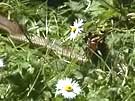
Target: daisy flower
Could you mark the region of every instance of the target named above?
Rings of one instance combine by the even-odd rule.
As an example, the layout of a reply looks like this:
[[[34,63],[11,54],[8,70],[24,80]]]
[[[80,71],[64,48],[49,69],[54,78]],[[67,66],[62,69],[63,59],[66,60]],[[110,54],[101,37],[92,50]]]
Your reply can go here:
[[[76,98],[75,97],[80,94],[81,90],[80,86],[79,85],[76,81],[73,81],[73,80],[69,78],[64,78],[66,79],[60,80],[58,81],[56,85],[56,97],[57,95],[61,95],[65,98],[70,99]]]
[[[84,24],[82,19],[77,19],[79,20],[75,20],[73,24],[74,25],[69,27],[71,28],[70,36],[68,37],[70,40],[74,40],[77,36],[77,35],[83,31],[82,25]]]
[[[0,67],[4,67],[4,64],[3,59],[0,58]]]

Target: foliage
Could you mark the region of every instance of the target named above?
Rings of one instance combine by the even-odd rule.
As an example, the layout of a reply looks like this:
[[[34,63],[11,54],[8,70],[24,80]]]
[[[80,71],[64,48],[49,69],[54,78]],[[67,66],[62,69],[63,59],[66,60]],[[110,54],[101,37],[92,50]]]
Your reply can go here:
[[[1,31],[0,34],[0,57],[3,58],[6,66],[4,68],[0,68],[0,100],[5,101],[63,101],[68,100],[61,97],[55,97],[56,83],[59,79],[63,78],[68,77],[75,79],[80,85],[82,89],[81,95],[78,95],[76,99],[72,99],[75,101],[135,101],[135,90],[134,92],[135,79],[135,28],[134,30],[135,22],[134,15],[133,15],[135,8],[135,0],[1,0],[0,5],[0,13],[5,16],[9,18],[18,22],[27,32],[30,36],[35,35],[43,37],[47,36],[52,41],[56,39],[62,42],[69,36],[70,27],[75,19],[79,18],[84,19],[85,23],[83,29],[84,27],[84,31],[74,42],[70,41],[63,42],[64,44],[73,46],[77,48],[82,51],[87,51],[81,49],[86,47],[84,40],[88,33],[96,34],[105,37],[104,41],[107,46],[107,51],[102,52],[107,52],[105,60],[101,54],[96,53],[96,61],[90,56],[88,57],[89,61],[85,62],[77,62],[76,60],[68,59],[65,57],[60,56],[51,51],[48,50],[43,47],[30,47],[29,44],[21,43],[23,44],[18,44],[12,43],[9,37],[5,36],[5,32]],[[103,50],[103,46],[100,51]]]

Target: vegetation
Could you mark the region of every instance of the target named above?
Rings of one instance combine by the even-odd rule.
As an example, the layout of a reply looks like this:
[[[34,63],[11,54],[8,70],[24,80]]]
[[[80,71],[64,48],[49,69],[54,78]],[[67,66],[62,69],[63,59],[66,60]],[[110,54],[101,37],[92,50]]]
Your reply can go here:
[[[135,43],[135,0],[1,0],[0,5],[0,14],[10,19],[18,22],[27,32],[29,37],[35,35],[43,37],[47,36],[51,41],[57,40],[65,45],[70,48],[74,49],[74,47],[81,51],[83,51],[88,60],[89,61],[79,62],[75,59],[68,58],[60,55],[48,50],[44,47],[30,46],[32,45],[24,43],[18,44],[14,43],[14,40],[11,41],[6,32],[0,31],[0,58],[3,58],[5,66],[6,67],[0,68],[0,100],[3,101],[64,101],[68,100],[79,101],[135,101]],[[55,96],[56,88],[57,81],[67,77],[77,81],[80,86],[82,91],[80,95],[73,99],[66,99],[62,96]],[[70,34],[70,27],[76,19],[84,19],[83,32],[78,35],[75,40],[66,40]],[[97,38],[102,40],[98,41],[93,49],[87,46],[92,45],[91,41],[95,39],[92,38]]]

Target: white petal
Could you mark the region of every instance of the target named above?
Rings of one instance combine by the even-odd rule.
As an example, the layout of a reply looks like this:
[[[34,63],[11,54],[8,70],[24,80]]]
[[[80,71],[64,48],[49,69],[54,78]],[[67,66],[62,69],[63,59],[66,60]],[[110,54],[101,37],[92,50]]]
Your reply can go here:
[[[65,92],[67,91],[63,92],[62,94],[65,98],[72,99],[76,97],[76,94],[72,92]]]
[[[3,59],[0,59],[0,67],[4,67],[4,64]]]
[[[69,38],[70,40],[74,40],[77,36],[78,33],[71,32]]]
[[[78,19],[77,21],[76,19],[73,25],[76,27],[80,27],[84,24],[82,19]]]

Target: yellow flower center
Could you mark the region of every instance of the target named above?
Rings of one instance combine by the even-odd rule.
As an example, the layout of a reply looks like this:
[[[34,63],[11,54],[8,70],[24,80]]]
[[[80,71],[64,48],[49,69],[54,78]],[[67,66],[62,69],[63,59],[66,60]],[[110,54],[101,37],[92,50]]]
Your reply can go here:
[[[68,92],[72,92],[73,90],[72,85],[67,85],[63,88]]]
[[[75,32],[77,28],[74,26],[70,26],[71,30],[71,32]]]

